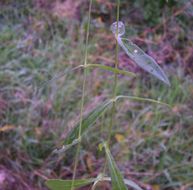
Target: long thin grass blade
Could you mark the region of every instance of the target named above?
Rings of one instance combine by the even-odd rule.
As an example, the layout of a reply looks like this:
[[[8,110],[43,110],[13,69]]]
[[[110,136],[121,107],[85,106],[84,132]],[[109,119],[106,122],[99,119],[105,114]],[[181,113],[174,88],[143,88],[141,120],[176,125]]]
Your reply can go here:
[[[54,153],[60,154],[64,152],[73,146],[77,144],[81,141],[81,139],[85,134],[88,128],[92,126],[97,119],[101,116],[112,103],[112,100],[108,100],[108,101],[102,103],[95,108],[85,116],[83,118],[81,128],[81,135],[79,138],[79,130],[80,122],[77,123],[74,127],[69,133],[65,140],[61,143],[63,144],[59,143],[59,144],[55,150],[53,150],[53,154]]]
[[[134,73],[123,70],[122,70],[108,66],[103,65],[99,64],[89,64],[85,67],[97,67],[103,70],[109,71],[115,73],[116,74],[120,74],[125,75],[129,77],[134,76],[136,76]]]
[[[129,99],[139,101],[147,102],[159,104],[166,106],[170,108],[172,107],[168,104],[157,100],[156,100],[148,98],[139,97],[135,96],[130,96],[120,95],[116,97],[115,100],[116,101],[120,99]]]
[[[56,80],[57,80],[66,75],[80,68],[86,69],[86,68],[90,67],[97,68],[118,74],[124,75],[130,77],[134,77],[136,76],[135,73],[123,70],[122,70],[108,66],[103,65],[99,64],[87,64],[86,66],[82,65],[76,66],[78,67],[71,68],[56,74],[49,80],[45,81],[40,85],[39,89],[40,89],[45,86],[51,83]]]
[[[109,177],[105,177],[105,175],[101,174],[99,174],[99,175],[96,179],[93,185],[91,190],[95,190],[97,188],[97,184],[102,181],[110,181],[111,183],[112,179]],[[125,184],[126,185],[133,188],[135,190],[143,190],[137,183],[131,180],[127,179],[123,179],[123,180]]]
[[[81,134],[83,135],[88,128],[99,118],[112,103],[112,100],[107,100],[109,101],[103,102],[103,103],[99,105],[95,108],[88,114],[83,118],[82,123],[82,127]],[[79,123],[77,123],[77,124],[70,133],[66,139],[65,138],[64,144],[68,144],[67,145],[72,143],[75,139],[78,139],[79,132],[78,125],[79,127]]]
[[[134,182],[134,181],[126,179],[124,179],[124,183],[129,186],[135,189],[136,190],[144,190],[140,187],[139,186],[139,185]]]
[[[72,183],[73,181],[74,189],[75,189],[88,185],[92,183],[96,180],[95,178],[91,178],[89,179],[79,179],[72,181],[74,180],[67,180],[51,179],[46,181],[46,183],[47,187],[51,190],[72,190],[71,187],[72,187]]]
[[[112,182],[112,189],[115,190],[127,190],[127,188],[125,184],[122,176],[112,156],[109,149],[105,143],[104,144],[105,152],[107,157],[109,172],[110,170],[110,174]]]

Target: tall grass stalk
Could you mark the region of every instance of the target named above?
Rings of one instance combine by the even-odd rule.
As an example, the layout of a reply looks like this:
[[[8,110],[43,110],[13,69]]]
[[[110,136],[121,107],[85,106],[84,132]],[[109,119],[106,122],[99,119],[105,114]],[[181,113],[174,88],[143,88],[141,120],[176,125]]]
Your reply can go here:
[[[107,143],[108,145],[110,142],[111,134],[113,122],[113,118],[115,111],[116,107],[115,103],[116,104],[114,100],[111,111],[111,115],[109,128],[108,132],[109,131]],[[116,72],[114,75],[113,93],[113,98],[112,96],[113,100],[116,96],[117,94],[117,87],[118,75]],[[115,62],[115,67],[117,70],[119,62],[118,59],[119,46],[117,40],[116,42],[116,47]],[[118,37],[118,28],[119,14],[120,4],[120,0],[117,0],[117,19],[116,17],[117,23],[117,29],[116,34]]]
[[[86,69],[88,54],[88,42],[89,36],[90,22],[91,14],[92,4],[92,0],[90,0],[89,4],[88,19],[86,30],[86,37],[85,48],[84,65],[85,66],[84,71],[83,81],[82,90],[81,104],[80,111],[80,119],[79,132],[78,137],[79,141],[77,147],[75,158],[73,173],[72,182],[71,190],[75,189],[74,188],[74,181],[76,176],[76,172],[78,163],[78,159],[81,145],[81,138],[82,126],[83,116],[83,112],[85,97],[86,78],[87,74],[87,67]]]
[[[113,125],[114,117],[116,109],[116,101],[113,101],[113,102],[110,114],[110,121],[108,130],[107,145],[108,146],[109,146],[111,138],[112,129]],[[115,98],[117,94],[117,87],[118,75],[116,72],[114,75],[113,93],[112,99],[116,99]],[[115,68],[117,69],[119,64],[118,55],[119,49],[119,45],[116,39],[116,45],[115,62]],[[120,0],[117,0],[117,13],[116,17],[117,25],[116,34],[118,37],[118,23],[119,19],[120,5]],[[105,162],[104,172],[104,174],[106,169],[107,163],[107,158]]]

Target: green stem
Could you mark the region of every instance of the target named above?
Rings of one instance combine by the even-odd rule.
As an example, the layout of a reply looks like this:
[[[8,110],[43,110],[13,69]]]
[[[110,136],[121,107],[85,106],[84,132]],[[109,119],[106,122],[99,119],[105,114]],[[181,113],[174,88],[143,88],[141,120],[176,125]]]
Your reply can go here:
[[[107,145],[109,146],[111,137],[113,122],[114,115],[116,110],[116,104],[114,100],[113,103],[111,111],[111,116],[109,128],[108,132],[109,132],[107,141]],[[113,95],[112,99],[113,97],[113,100],[116,96],[117,92],[117,87],[118,75],[116,72],[114,75]],[[118,54],[119,48],[117,40],[116,43],[116,50],[115,65],[116,70],[118,67],[119,62],[118,61]],[[117,26],[116,36],[118,36],[118,28],[119,14],[120,4],[120,0],[117,0]]]
[[[82,92],[81,102],[80,115],[80,120],[79,131],[79,135],[78,135],[80,140],[77,146],[77,149],[75,157],[75,161],[74,165],[72,181],[71,190],[75,189],[74,188],[74,181],[76,176],[76,172],[78,163],[78,159],[81,145],[81,137],[82,127],[83,115],[83,111],[85,99],[85,93],[86,81],[87,71],[86,64],[87,66],[88,52],[88,46],[89,32],[90,26],[91,12],[92,4],[92,0],[90,0],[89,7],[89,14],[87,26],[86,31],[86,36],[85,51],[84,62],[84,66],[85,66],[83,79]]]
[[[108,129],[107,146],[110,147],[110,144],[112,129],[114,121],[114,117],[116,110],[116,101],[113,101],[113,102],[111,110],[110,121]],[[117,93],[117,89],[118,75],[119,74],[115,73],[114,76],[113,93],[113,97],[111,98],[115,99]],[[118,26],[119,16],[120,4],[120,0],[117,0],[117,14],[116,18],[117,24],[116,35],[116,39],[118,36]],[[119,50],[118,42],[116,40],[116,48],[115,65],[115,69],[117,69],[119,64],[118,58],[118,54]],[[107,166],[107,157],[106,159],[104,169],[104,174]]]

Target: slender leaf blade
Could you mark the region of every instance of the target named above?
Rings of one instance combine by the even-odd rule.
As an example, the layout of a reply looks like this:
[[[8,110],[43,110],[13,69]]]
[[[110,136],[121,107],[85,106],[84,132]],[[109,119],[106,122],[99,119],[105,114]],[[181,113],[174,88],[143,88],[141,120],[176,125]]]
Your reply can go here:
[[[85,67],[96,67],[101,69],[104,70],[112,72],[116,74],[121,74],[129,77],[134,76],[135,76],[135,74],[131,72],[123,70],[117,69],[119,68],[114,68],[109,66],[98,64],[89,64]]]
[[[56,74],[50,79],[46,81],[45,81],[40,85],[39,89],[40,89],[56,80],[57,80],[66,75],[76,70],[81,68],[85,69],[89,67],[94,68],[99,68],[103,70],[109,71],[117,74],[121,74],[129,77],[134,77],[136,76],[135,73],[123,70],[116,68],[111,67],[109,66],[98,64],[87,64],[86,66],[84,65],[80,65],[76,67],[65,70]]]
[[[120,95],[116,97],[115,100],[116,101],[120,99],[129,99],[137,101],[142,101],[147,102],[154,103],[166,106],[170,108],[172,107],[168,104],[154,99],[149,98],[145,98],[141,97],[133,96]]]
[[[124,183],[130,187],[131,187],[136,190],[143,190],[138,184],[131,180],[125,179],[123,179]],[[110,177],[101,177],[100,179],[96,180],[94,184],[93,186],[93,188],[95,184],[96,187],[97,183],[97,182],[102,181],[112,181]]]
[[[122,176],[112,156],[109,149],[105,143],[104,145],[105,151],[107,158],[108,163],[108,167],[109,169],[112,182],[112,186],[113,190],[127,190],[127,188],[125,184]]]
[[[139,185],[134,182],[134,181],[126,179],[124,179],[125,184],[126,184],[131,187],[135,189],[136,190],[144,190],[140,187],[139,186]]]
[[[99,105],[95,108],[88,114],[83,118],[82,122],[82,126],[81,131],[82,135],[86,133],[84,132],[99,118],[112,103],[112,100],[107,100],[109,101],[103,102],[103,103]],[[79,129],[80,123],[77,123],[77,124],[72,130],[69,134],[67,138],[65,139],[64,144],[70,144],[76,139],[78,139],[79,135]]]
[[[51,190],[73,190],[71,189],[72,185],[73,182],[74,189],[75,189],[88,185],[92,183],[97,179],[93,178],[90,178],[88,179],[77,179],[73,181],[74,180],[67,180],[53,179],[47,180],[46,183],[47,187]]]

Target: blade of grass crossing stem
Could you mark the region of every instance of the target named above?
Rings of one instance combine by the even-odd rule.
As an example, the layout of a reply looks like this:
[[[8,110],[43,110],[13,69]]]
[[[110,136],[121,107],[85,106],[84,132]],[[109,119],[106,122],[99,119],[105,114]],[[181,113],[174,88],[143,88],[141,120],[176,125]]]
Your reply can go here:
[[[90,184],[94,182],[95,182],[96,179],[95,178],[92,178],[88,179],[78,179],[73,181],[73,180],[67,180],[51,179],[46,181],[46,183],[47,187],[51,190],[71,190],[72,183],[74,183],[73,185],[74,188],[72,189],[76,189]]]
[[[157,100],[156,100],[148,98],[139,97],[133,96],[128,96],[120,95],[116,97],[115,100],[116,101],[120,99],[129,99],[137,101],[141,101],[146,102],[154,103],[166,106],[170,108],[172,107],[168,104]]]
[[[107,144],[104,144],[105,151],[107,159],[108,167],[109,169],[112,182],[112,186],[113,190],[127,190],[127,188],[125,184],[122,176],[112,156],[108,147],[107,148]]]
[[[101,69],[104,70],[112,72],[115,74],[121,74],[129,77],[134,76],[136,76],[134,73],[123,70],[121,70],[117,68],[115,68],[108,66],[97,64],[89,64],[85,67],[96,67]]]
[[[143,190],[138,184],[131,180],[125,179],[123,179],[124,183],[128,186],[131,187],[136,190]],[[112,181],[110,177],[101,177],[97,179],[96,180],[93,185],[92,190],[94,190],[94,188],[98,185],[96,184],[100,181]]]
[[[56,80],[57,80],[66,75],[80,68],[86,69],[86,68],[90,67],[97,68],[107,71],[113,72],[115,74],[119,74],[124,75],[130,77],[134,77],[136,76],[135,73],[129,72],[130,71],[121,70],[117,68],[114,68],[109,66],[98,64],[86,64],[86,66],[82,65],[80,65],[76,67],[68,69],[64,71],[58,73],[50,79],[46,81],[45,81],[40,85],[39,89],[40,89],[45,86],[51,83]]]
[[[82,134],[100,117],[112,103],[112,100],[107,100],[109,101],[103,102],[103,103],[99,105],[95,108],[88,114],[82,119],[82,127],[81,132]],[[69,144],[71,144],[74,140],[79,138],[79,124],[80,126],[79,122],[73,129],[68,136],[64,142],[64,143],[68,145]]]

